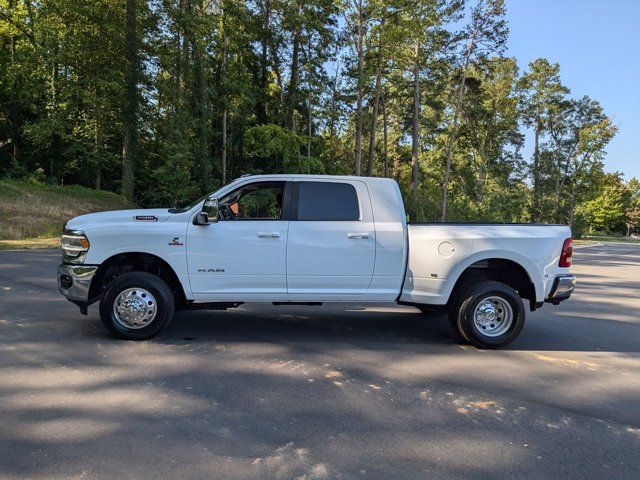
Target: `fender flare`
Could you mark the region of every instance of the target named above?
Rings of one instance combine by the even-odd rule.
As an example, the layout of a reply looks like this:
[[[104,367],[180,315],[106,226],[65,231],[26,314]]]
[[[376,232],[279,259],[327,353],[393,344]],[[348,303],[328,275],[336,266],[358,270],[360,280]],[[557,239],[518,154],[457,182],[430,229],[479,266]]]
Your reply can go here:
[[[507,260],[513,262],[521,267],[527,275],[534,288],[534,292],[536,299],[540,291],[544,292],[544,284],[542,276],[538,271],[534,263],[526,257],[515,252],[511,252],[502,250],[488,250],[476,253],[467,257],[453,268],[445,283],[441,292],[444,298],[449,298],[456,284],[462,275],[470,266],[479,261],[496,259],[497,260]]]

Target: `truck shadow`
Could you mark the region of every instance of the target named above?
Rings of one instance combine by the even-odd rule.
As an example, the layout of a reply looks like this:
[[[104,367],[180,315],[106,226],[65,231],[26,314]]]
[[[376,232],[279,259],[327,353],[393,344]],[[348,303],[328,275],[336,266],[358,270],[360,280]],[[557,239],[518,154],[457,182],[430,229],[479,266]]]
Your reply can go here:
[[[450,352],[452,347],[473,348],[460,339],[450,326],[445,316],[425,316],[412,307],[339,305],[320,307],[279,307],[252,305],[229,311],[192,311],[178,312],[173,322],[157,341],[163,343],[237,343],[255,342],[289,345],[330,344],[332,349],[405,349],[422,352]],[[561,306],[552,311],[547,307],[528,315],[524,329],[519,338],[501,350],[514,351],[560,351],[640,353],[640,343],[626,340],[640,336],[640,326],[635,323],[580,313]]]
[[[445,317],[426,317],[417,310],[409,307],[381,306],[377,307],[349,306],[301,307],[273,307],[269,305],[250,305],[227,311],[192,311],[178,312],[172,323],[157,341],[171,343],[186,340],[194,342],[244,342],[294,344],[328,344],[359,348],[394,348],[410,345],[452,345],[457,343],[456,336],[449,326]]]

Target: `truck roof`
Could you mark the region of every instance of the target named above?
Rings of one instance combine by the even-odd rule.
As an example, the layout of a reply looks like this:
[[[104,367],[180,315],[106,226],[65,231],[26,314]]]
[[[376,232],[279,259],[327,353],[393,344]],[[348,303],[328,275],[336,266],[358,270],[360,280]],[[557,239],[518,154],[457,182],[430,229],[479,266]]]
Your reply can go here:
[[[279,179],[286,178],[296,180],[324,179],[339,180],[364,181],[368,183],[373,182],[395,182],[394,179],[383,177],[375,177],[339,175],[309,174],[288,174],[285,173],[281,174],[246,174],[241,176],[233,181],[234,182],[241,179],[252,178]]]

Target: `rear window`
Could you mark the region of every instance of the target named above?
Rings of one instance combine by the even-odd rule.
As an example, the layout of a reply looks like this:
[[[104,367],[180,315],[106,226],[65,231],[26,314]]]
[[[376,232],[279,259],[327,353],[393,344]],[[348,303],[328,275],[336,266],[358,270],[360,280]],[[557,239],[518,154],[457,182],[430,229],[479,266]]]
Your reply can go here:
[[[356,221],[360,219],[359,205],[356,191],[353,185],[344,183],[324,182],[300,182],[299,186],[298,209],[298,220],[307,221]]]

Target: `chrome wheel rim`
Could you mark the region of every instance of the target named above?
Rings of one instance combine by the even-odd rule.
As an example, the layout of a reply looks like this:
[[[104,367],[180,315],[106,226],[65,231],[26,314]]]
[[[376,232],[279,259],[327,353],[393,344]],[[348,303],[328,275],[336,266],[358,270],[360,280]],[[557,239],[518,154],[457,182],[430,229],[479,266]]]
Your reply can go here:
[[[141,288],[135,287],[123,290],[116,298],[113,305],[113,313],[116,320],[120,325],[128,329],[140,329],[146,327],[155,319],[157,312],[157,303],[155,297],[148,291]]]
[[[513,311],[511,306],[508,301],[500,297],[494,296],[490,296],[479,302],[473,313],[474,325],[477,331],[483,335],[490,337],[496,337],[501,335],[508,331],[513,322]]]

